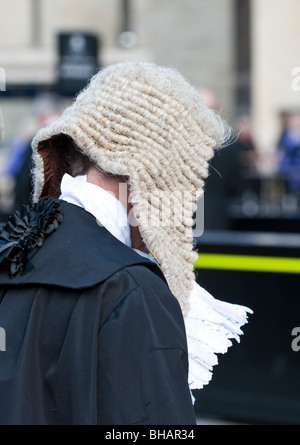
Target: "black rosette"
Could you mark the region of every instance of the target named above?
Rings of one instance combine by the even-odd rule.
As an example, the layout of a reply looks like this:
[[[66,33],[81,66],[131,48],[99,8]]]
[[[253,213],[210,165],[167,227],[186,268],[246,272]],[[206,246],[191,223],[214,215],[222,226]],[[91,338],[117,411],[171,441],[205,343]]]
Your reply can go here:
[[[41,199],[31,207],[27,206],[23,206],[22,210],[18,211],[11,215],[7,223],[3,228],[0,234],[0,269],[9,269],[12,277],[14,277],[20,272],[23,274],[31,270],[33,266],[29,261],[37,251],[43,244],[46,237],[56,230],[63,219],[63,215],[58,202],[53,199],[45,200]]]

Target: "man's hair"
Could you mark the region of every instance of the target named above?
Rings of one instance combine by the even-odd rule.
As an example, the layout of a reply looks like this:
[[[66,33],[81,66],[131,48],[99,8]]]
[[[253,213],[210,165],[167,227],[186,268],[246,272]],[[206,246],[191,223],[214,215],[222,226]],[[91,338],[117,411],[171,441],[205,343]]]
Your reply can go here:
[[[77,145],[71,137],[66,136],[66,153],[68,161],[68,172],[71,176],[75,177],[80,175],[84,175],[89,171],[90,166],[94,164],[87,155],[83,154],[80,150]]]
[[[90,166],[94,164],[89,157],[81,152],[78,146],[74,140],[70,136],[63,134],[61,134],[51,140],[51,148],[54,154],[55,158],[59,159],[59,164],[62,171],[61,177],[65,172],[74,177],[86,174]]]
[[[62,177],[66,173],[74,177],[86,174],[91,166],[95,164],[87,155],[83,154],[72,137],[62,133],[60,133],[49,140],[49,146],[51,150],[52,157],[47,159],[48,163],[45,163],[45,171],[52,179],[54,183],[49,183],[49,185],[46,189],[48,195],[57,198],[61,195],[60,185]]]

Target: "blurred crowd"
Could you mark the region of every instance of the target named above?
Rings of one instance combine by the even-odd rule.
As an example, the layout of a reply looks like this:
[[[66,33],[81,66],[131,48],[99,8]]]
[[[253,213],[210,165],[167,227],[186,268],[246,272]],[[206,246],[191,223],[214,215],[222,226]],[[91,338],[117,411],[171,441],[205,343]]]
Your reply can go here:
[[[16,135],[6,148],[5,146],[0,153],[0,221],[5,221],[8,214],[21,209],[23,204],[27,205],[31,203],[32,184],[31,179],[31,158],[32,154],[31,145],[32,138],[37,130],[48,125],[60,115],[62,107],[62,99],[57,93],[47,92],[38,95],[34,98],[30,107],[27,118],[20,133]]]
[[[282,113],[279,117],[281,128],[278,142],[269,161],[272,166],[267,175],[261,167],[262,163],[266,163],[264,155],[255,144],[253,138],[251,115],[247,113],[239,113],[233,126],[233,135],[232,140],[228,146],[216,152],[210,167],[210,174],[206,182],[204,200],[204,229],[209,230],[229,230],[234,228],[233,222],[236,217],[254,218],[263,215],[273,217],[298,216],[300,203],[300,110],[289,110]],[[5,140],[0,149],[0,222],[5,221],[10,213],[21,208],[23,204],[30,204],[32,187],[30,173],[31,167],[31,141],[36,130],[47,125],[61,114],[62,106],[62,99],[58,94],[46,92],[38,95],[32,100],[30,114],[33,118],[28,122],[24,123],[24,129],[11,141],[6,145]],[[210,89],[199,88],[199,92],[210,107],[216,110],[220,110],[216,94]]]
[[[233,135],[231,143],[226,147],[217,152],[211,162],[210,174],[206,182],[204,201],[204,227],[208,230],[227,230],[241,228],[235,221],[250,219],[258,221],[264,218],[268,219],[269,229],[272,230],[272,224],[276,218],[283,221],[287,218],[300,218],[300,109],[295,109],[282,112],[278,119],[280,137],[275,147],[271,147],[271,151],[263,152],[254,142],[251,113],[243,112],[238,115],[233,126]],[[216,96],[212,90],[200,89],[201,94],[209,106],[219,111],[220,109]],[[246,226],[255,229],[259,227],[259,223]],[[282,223],[282,232],[286,226]],[[281,229],[278,223],[275,227]]]

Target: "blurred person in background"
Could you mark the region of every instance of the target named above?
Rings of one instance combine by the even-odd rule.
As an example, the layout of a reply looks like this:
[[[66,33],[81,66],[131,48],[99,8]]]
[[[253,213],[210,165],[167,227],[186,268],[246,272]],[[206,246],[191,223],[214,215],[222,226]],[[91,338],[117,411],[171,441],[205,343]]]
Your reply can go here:
[[[278,146],[278,172],[285,180],[287,194],[295,195],[299,200],[300,196],[300,111],[293,111],[285,113],[285,125]]]
[[[2,110],[0,107],[0,225],[5,216],[5,215],[3,211],[3,207],[5,207],[3,204],[3,198],[4,200],[3,193],[5,188],[4,184],[3,175],[4,153],[1,150],[1,145],[4,135],[4,122],[3,117]]]
[[[0,107],[0,143],[1,143],[4,136],[4,122],[2,110]]]
[[[31,158],[32,154],[31,145],[32,138],[37,130],[48,125],[59,116],[62,108],[61,98],[58,94],[51,92],[45,92],[37,95],[32,102],[33,119],[29,119],[25,125],[21,135],[15,138],[11,143],[5,157],[5,166],[3,174],[8,178],[14,179],[14,205],[13,210],[17,210],[21,208],[23,204],[26,205],[31,203],[32,186],[30,174],[31,166]]]
[[[12,190],[14,186],[14,182],[12,178],[7,176],[5,173],[5,163],[6,159],[4,146],[2,146],[3,141],[4,137],[4,131],[5,129],[4,120],[1,108],[0,109],[0,224],[6,221],[10,211],[12,210],[13,196]]]
[[[245,190],[256,176],[257,154],[252,137],[252,125],[250,116],[247,113],[238,115],[235,126],[235,138],[231,144],[216,153],[210,164],[210,173],[206,181],[204,199],[204,227],[208,230],[230,230],[231,224],[230,206],[235,200],[239,200]],[[218,101],[215,94],[211,91],[204,90],[204,99],[212,109],[219,109]]]

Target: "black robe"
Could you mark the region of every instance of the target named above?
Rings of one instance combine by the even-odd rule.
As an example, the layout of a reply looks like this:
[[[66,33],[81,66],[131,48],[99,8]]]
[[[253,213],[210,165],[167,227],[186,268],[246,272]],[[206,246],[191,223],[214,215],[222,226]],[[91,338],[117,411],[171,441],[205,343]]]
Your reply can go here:
[[[0,326],[5,332],[5,350],[0,351],[0,425],[29,424],[33,425],[46,424],[162,425],[195,424],[195,416],[188,384],[188,358],[184,324],[179,304],[169,289],[158,267],[116,239],[103,227],[99,226],[91,214],[74,205],[59,201],[63,214],[63,222],[47,239],[31,260],[33,268],[25,274],[19,273],[12,279],[8,270],[0,270]]]

